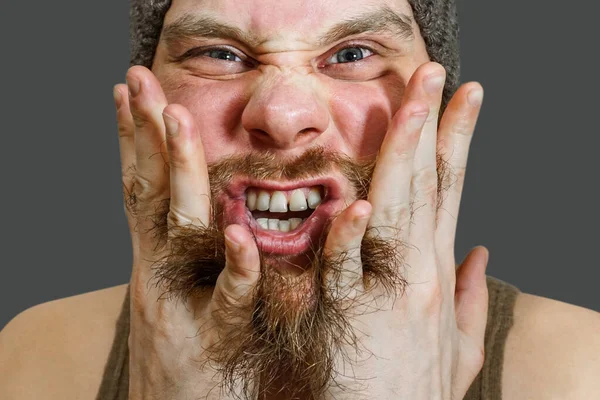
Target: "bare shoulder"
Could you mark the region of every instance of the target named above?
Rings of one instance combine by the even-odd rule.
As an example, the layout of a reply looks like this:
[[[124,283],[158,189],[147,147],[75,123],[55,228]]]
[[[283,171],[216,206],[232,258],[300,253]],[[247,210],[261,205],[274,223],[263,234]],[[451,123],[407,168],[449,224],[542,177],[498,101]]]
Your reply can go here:
[[[524,293],[518,296],[515,307],[513,328],[509,332],[505,349],[505,356],[503,370],[503,398],[516,400],[555,399],[563,400],[600,398],[600,328],[600,313],[577,306],[550,299]]]
[[[113,287],[40,304],[24,311],[13,319],[0,333],[0,397],[18,400],[35,398],[54,399],[94,399],[100,384],[103,371],[112,343],[115,331],[115,326],[126,292],[127,284]]]

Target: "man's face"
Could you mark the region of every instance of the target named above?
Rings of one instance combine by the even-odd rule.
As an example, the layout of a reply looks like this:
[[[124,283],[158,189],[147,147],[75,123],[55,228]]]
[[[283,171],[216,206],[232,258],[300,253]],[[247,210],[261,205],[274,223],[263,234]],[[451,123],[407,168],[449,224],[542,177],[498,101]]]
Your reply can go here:
[[[406,0],[342,0],[336,1],[310,0],[304,1],[260,0],[251,2],[231,0],[174,0],[165,18],[163,30],[152,68],[162,85],[169,102],[185,105],[196,119],[208,163],[213,164],[227,157],[269,151],[276,160],[283,162],[294,159],[317,147],[346,156],[355,161],[371,160],[376,156],[391,118],[399,107],[404,89],[416,68],[429,60],[418,26],[412,20],[412,11]],[[309,244],[317,240],[326,220],[356,199],[356,191],[338,170],[299,179],[265,179],[261,181],[242,179],[230,181],[216,204],[223,212],[221,224],[237,223],[255,230],[258,245],[268,253],[283,257],[308,251]],[[272,207],[276,189],[284,194],[287,213],[260,211],[267,203]],[[306,211],[291,211],[305,207],[301,199],[297,205],[292,199],[297,188],[301,191],[294,196],[307,198],[309,206]],[[281,235],[277,230],[294,230],[300,218],[305,219],[295,230],[298,234]],[[317,212],[312,213],[311,200],[323,203]],[[267,220],[280,220],[278,227],[268,225]],[[252,218],[248,216],[246,201],[251,202]],[[303,263],[297,257],[291,264]]]
[[[170,284],[170,292],[182,295],[214,284],[225,263],[223,227],[234,223],[248,228],[255,237],[261,256],[261,277],[253,294],[251,321],[244,322],[215,347],[226,385],[232,387],[239,378],[248,392],[288,391],[289,397],[318,398],[335,376],[336,355],[343,343],[351,343],[355,336],[348,322],[347,307],[324,282],[323,275],[334,276],[342,271],[343,260],[331,259],[321,249],[331,219],[358,198],[365,198],[375,159],[393,114],[399,109],[405,87],[415,70],[429,59],[418,26],[412,20],[412,11],[406,0],[307,0],[302,2],[279,0],[175,0],[168,11],[152,68],[166,94],[168,102],[182,104],[194,115],[209,166],[215,223],[192,232],[171,236],[170,252],[157,270],[158,278]],[[401,244],[365,235],[360,249],[364,279],[394,291],[403,285],[397,252]],[[258,376],[260,385],[250,384]],[[166,211],[158,220],[166,221]]]

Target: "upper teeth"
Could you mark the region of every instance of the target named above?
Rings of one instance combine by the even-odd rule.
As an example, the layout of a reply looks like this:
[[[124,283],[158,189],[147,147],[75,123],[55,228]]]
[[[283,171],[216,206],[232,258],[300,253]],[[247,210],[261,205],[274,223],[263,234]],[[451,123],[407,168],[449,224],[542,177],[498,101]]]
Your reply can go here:
[[[312,188],[296,189],[290,192],[275,191],[271,192],[264,190],[248,189],[246,199],[246,204],[249,210],[253,211],[257,210],[262,211],[267,211],[280,213],[290,211],[303,211],[309,208],[314,209],[322,202],[321,192],[317,186]]]

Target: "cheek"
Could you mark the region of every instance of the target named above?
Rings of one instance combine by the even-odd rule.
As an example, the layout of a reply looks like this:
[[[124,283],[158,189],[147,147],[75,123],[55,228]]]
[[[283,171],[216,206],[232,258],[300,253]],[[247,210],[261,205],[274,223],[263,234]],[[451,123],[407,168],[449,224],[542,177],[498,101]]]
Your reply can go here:
[[[402,77],[395,74],[391,74],[380,77],[376,80],[362,83],[337,81],[330,85],[330,104],[332,116],[337,129],[344,143],[344,151],[352,157],[372,157],[378,152],[392,117],[399,107],[406,83]]]
[[[211,81],[188,75],[176,74],[177,76],[169,77],[161,76],[159,79],[169,103],[176,103],[185,106],[191,113],[197,126],[204,148],[207,163],[211,163],[236,152],[239,147],[239,138],[235,141],[235,134],[239,129],[242,112],[248,100],[245,91],[246,85],[239,80],[221,81]]]

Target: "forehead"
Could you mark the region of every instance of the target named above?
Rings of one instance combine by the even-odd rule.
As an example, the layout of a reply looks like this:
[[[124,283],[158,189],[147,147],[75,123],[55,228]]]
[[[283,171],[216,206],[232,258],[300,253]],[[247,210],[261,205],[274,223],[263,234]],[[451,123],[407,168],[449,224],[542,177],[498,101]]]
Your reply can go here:
[[[277,51],[277,43],[286,41],[286,48],[291,43],[297,43],[301,48],[303,44],[314,44],[327,31],[341,22],[371,13],[384,12],[389,9],[399,16],[412,18],[412,9],[406,0],[247,0],[174,0],[165,18],[165,25],[187,15],[215,18],[252,35],[258,43],[267,47],[272,51]]]

